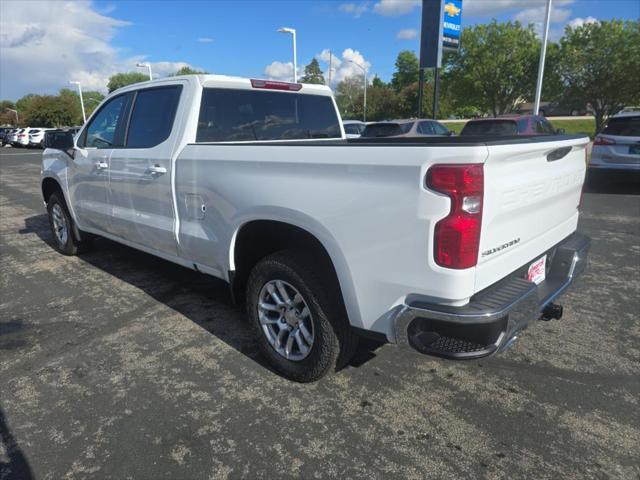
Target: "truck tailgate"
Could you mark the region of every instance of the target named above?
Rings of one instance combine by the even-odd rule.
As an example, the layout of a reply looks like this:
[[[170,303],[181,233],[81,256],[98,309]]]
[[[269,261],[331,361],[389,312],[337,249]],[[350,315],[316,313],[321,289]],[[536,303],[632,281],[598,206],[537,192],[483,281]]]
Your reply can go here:
[[[484,166],[484,205],[475,290],[479,291],[494,283],[524,265],[538,259],[549,249],[576,230],[578,219],[578,207],[586,170],[585,153],[588,137],[503,145],[488,145],[488,157]]]

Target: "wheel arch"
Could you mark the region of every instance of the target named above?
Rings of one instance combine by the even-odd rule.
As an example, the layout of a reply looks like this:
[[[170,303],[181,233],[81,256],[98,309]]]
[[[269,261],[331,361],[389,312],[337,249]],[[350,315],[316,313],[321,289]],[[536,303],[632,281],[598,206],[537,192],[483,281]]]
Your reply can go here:
[[[63,199],[68,207],[68,203],[64,194],[64,192],[60,183],[56,178],[50,177],[43,177],[41,184],[41,189],[43,200],[46,204],[52,193],[59,192],[62,194]]]
[[[267,255],[289,248],[298,248],[313,252],[318,255],[319,259],[325,262],[329,272],[337,282],[351,325],[356,326],[362,326],[360,314],[356,301],[354,286],[348,269],[346,260],[333,237],[321,226],[311,227],[308,221],[304,226],[289,219],[254,218],[243,223],[234,231],[231,239],[229,251],[229,277],[234,298],[243,298],[247,278],[254,265]]]

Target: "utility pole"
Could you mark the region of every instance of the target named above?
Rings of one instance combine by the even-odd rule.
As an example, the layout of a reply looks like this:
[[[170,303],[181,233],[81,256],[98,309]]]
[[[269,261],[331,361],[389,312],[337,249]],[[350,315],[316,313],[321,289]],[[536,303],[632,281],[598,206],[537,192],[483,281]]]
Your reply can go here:
[[[534,115],[538,115],[540,106],[542,86],[543,80],[546,51],[552,3],[552,0],[547,0],[544,29],[540,55],[538,73],[535,98],[534,111]]]
[[[137,63],[136,65],[137,67],[146,68],[148,69],[149,81],[153,80],[152,71],[151,66],[149,62],[144,62],[146,63]]]
[[[86,117],[82,91],[81,84],[79,81],[71,81],[68,83],[77,85],[79,93],[83,118],[83,123],[86,123]]]
[[[331,87],[332,66],[332,53],[330,49],[329,52],[329,70],[328,75],[329,83],[329,87]]]
[[[435,66],[434,76],[434,80],[433,103],[433,112],[432,119],[437,120],[438,105],[439,95],[439,68]]]
[[[419,68],[419,74],[418,97],[417,118],[422,118],[423,114],[423,96],[424,74],[424,68]]]
[[[284,27],[276,30],[281,33],[288,33],[292,35],[293,49],[293,82],[297,84],[297,63],[296,40],[296,30],[292,28]]]

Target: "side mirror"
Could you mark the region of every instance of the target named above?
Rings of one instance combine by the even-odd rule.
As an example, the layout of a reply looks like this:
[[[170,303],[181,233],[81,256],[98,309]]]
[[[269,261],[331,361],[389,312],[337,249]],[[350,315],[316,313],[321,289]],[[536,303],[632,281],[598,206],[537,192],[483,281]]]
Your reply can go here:
[[[47,131],[45,133],[44,144],[45,148],[49,148],[61,150],[66,151],[72,149],[74,146],[74,136],[71,132],[65,131]]]
[[[561,135],[565,134],[565,129],[563,128],[559,128],[557,129],[556,130],[556,134]]]

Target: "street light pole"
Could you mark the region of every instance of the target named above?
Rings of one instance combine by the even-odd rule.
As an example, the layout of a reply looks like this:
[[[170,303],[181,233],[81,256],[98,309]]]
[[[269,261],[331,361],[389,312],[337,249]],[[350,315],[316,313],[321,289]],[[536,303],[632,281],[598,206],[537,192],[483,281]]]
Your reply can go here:
[[[363,66],[356,62],[352,60],[349,60],[350,63],[352,63],[358,67],[363,71],[364,83],[364,89],[363,110],[363,121],[366,122],[366,109],[367,105],[366,101],[367,97],[366,95],[367,91],[367,71],[366,67]]]
[[[69,84],[74,84],[78,86],[78,88],[80,99],[82,112],[83,118],[83,123],[86,123],[86,117],[84,103],[82,90],[80,81],[70,81]]]
[[[137,63],[136,65],[137,67],[146,68],[148,69],[149,81],[153,80],[152,72],[150,63],[148,62],[144,62],[146,63]]]
[[[292,35],[293,49],[293,82],[297,84],[297,56],[296,47],[297,49],[296,42],[296,30],[291,28],[283,27],[277,30],[277,31],[281,33],[289,33]]]
[[[540,106],[542,85],[543,80],[544,68],[547,44],[549,27],[551,10],[552,4],[552,0],[547,0],[543,37],[539,62],[538,74],[536,88],[534,111],[534,115],[538,115]]]

